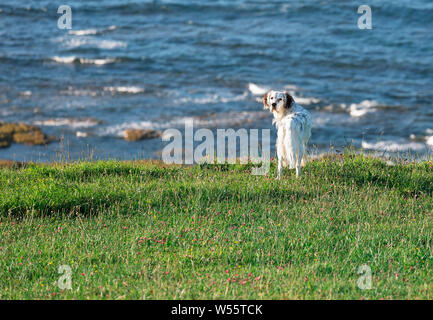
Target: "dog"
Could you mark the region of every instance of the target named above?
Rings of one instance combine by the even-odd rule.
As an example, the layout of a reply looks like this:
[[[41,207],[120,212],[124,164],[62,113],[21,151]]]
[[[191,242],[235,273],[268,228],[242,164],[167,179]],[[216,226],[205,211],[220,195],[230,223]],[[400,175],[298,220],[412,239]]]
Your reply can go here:
[[[306,159],[305,153],[307,148],[308,142],[311,136],[312,120],[309,112],[294,101],[293,97],[288,93],[284,91],[278,91],[272,90],[263,95],[263,101],[264,109],[269,111],[274,114],[273,124],[275,124],[277,129],[277,139],[276,144],[278,163],[278,174],[277,179],[281,179],[283,168],[288,165],[290,169],[296,168],[296,176],[300,178],[301,172],[301,167],[305,165]]]

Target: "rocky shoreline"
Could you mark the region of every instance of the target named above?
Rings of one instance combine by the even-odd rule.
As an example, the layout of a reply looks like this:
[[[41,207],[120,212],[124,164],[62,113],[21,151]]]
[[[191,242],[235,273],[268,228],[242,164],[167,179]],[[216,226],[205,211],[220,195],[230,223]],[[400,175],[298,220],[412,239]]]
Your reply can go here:
[[[27,145],[45,145],[51,142],[59,140],[54,136],[48,136],[39,128],[35,126],[22,123],[7,123],[0,121],[0,148],[8,148],[13,143],[19,143]]]
[[[138,141],[146,139],[152,139],[161,137],[162,133],[160,131],[156,131],[149,129],[126,129],[124,133],[124,139],[127,141]]]

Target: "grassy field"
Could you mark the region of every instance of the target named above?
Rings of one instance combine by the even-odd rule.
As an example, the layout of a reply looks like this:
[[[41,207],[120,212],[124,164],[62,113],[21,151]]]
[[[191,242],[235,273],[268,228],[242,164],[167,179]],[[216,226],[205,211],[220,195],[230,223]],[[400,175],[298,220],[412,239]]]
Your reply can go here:
[[[0,299],[315,299],[398,299],[433,298],[433,175],[432,162],[388,166],[384,161],[364,156],[350,154],[339,157],[328,157],[308,163],[300,180],[289,170],[281,181],[275,181],[275,163],[268,177],[250,175],[251,165],[167,166],[157,162],[83,162],[70,164],[30,165],[0,169]],[[357,284],[359,277],[358,268],[366,264],[372,273],[371,290],[361,290]],[[62,265],[70,266],[72,289],[60,289],[57,282],[64,274],[57,272]]]

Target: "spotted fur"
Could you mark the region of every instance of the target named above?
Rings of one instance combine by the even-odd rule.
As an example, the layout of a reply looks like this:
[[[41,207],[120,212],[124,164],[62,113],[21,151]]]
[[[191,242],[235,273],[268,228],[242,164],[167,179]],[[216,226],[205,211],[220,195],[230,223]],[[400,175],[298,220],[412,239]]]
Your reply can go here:
[[[276,145],[278,161],[278,179],[281,178],[283,168],[287,166],[291,169],[296,169],[296,175],[301,176],[301,167],[305,162],[305,154],[309,140],[311,135],[312,121],[310,113],[305,109],[294,101],[294,99],[286,92],[270,90],[265,96],[263,100],[265,109],[269,109],[273,113],[274,117],[273,124],[275,124],[278,132]]]

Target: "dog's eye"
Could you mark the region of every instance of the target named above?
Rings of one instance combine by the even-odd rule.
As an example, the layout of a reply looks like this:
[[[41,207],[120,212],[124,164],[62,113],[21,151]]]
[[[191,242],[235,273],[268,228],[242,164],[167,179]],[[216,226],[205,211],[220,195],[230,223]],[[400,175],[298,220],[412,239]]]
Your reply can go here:
[[[278,101],[281,101],[283,99],[279,98]]]

